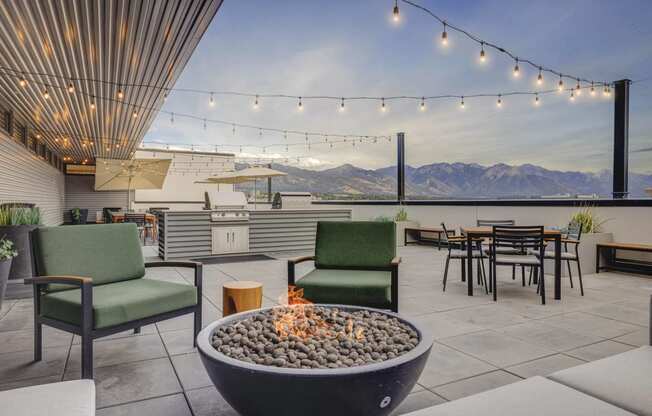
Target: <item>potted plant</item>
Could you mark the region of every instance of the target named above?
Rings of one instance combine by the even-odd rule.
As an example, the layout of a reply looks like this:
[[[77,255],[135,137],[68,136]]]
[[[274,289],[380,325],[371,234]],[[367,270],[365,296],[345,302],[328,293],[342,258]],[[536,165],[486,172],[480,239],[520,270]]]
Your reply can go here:
[[[2,300],[3,302],[6,287],[13,258],[17,256],[18,253],[15,251],[13,243],[7,239],[3,236],[4,237],[0,237],[0,309],[2,306]]]
[[[0,210],[0,235],[4,236],[13,243],[14,249],[18,253],[12,262],[9,275],[10,280],[27,278],[32,276],[31,257],[29,239],[29,232],[33,230],[39,226],[41,222],[40,210],[35,207],[26,207],[10,205],[5,205]]]
[[[415,221],[409,220],[407,212],[405,208],[401,207],[394,217],[394,221],[396,225],[396,236],[397,246],[405,246],[405,228],[419,227],[419,223]]]
[[[82,224],[87,224],[88,209],[87,209],[74,208],[70,210],[71,219],[73,224],[77,225]]]

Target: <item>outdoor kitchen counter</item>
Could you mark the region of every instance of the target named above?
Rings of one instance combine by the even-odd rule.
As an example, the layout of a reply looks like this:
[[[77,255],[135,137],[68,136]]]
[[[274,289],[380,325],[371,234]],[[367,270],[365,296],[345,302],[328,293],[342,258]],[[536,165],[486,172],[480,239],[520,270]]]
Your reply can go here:
[[[323,209],[261,209],[249,211],[250,218],[249,225],[249,251],[241,254],[249,253],[253,254],[270,253],[286,251],[309,251],[314,249],[316,226],[317,221],[347,221],[351,219],[351,209]],[[158,211],[159,240],[158,245],[159,256],[165,260],[173,259],[212,256],[212,241],[210,211],[206,210],[194,211],[171,211]]]

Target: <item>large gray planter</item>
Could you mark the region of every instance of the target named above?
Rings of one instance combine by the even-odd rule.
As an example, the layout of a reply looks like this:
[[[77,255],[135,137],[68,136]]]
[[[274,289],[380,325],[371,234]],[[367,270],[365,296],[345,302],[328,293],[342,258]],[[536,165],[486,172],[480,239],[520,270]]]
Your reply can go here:
[[[1,308],[5,293],[7,283],[12,262],[12,259],[7,259],[9,260],[0,261],[0,308]]]
[[[37,225],[16,225],[12,226],[0,226],[0,237],[3,236],[13,242],[15,250],[18,252],[18,256],[13,259],[9,275],[10,280],[27,278],[32,277],[31,254],[29,240],[29,232],[40,226]]]

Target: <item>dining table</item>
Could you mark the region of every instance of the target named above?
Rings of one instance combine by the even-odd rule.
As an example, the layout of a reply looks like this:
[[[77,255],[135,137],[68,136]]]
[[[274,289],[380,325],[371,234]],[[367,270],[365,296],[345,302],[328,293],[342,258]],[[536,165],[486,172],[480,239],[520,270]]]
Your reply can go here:
[[[461,232],[466,238],[467,262],[467,274],[466,278],[467,282],[467,292],[468,296],[473,296],[473,258],[472,254],[473,246],[473,242],[479,239],[488,238],[492,237],[494,229],[490,226],[473,226],[471,227],[462,227]],[[544,236],[545,240],[554,241],[554,300],[561,300],[561,264],[562,242],[562,231],[557,229],[544,228]],[[542,274],[539,278],[543,278]]]

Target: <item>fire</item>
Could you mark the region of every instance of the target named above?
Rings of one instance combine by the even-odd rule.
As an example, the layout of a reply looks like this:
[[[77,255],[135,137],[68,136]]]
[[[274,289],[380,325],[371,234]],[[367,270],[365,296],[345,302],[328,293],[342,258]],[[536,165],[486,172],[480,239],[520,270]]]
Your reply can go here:
[[[322,339],[334,339],[341,340],[346,339],[360,341],[364,339],[364,329],[356,325],[353,319],[349,318],[346,313],[342,313],[334,308],[329,317],[325,318],[314,312],[315,305],[303,297],[304,293],[303,289],[292,286],[288,286],[288,293],[287,306],[281,306],[274,309],[274,325],[277,335],[282,339],[293,339],[304,340],[314,337]]]

